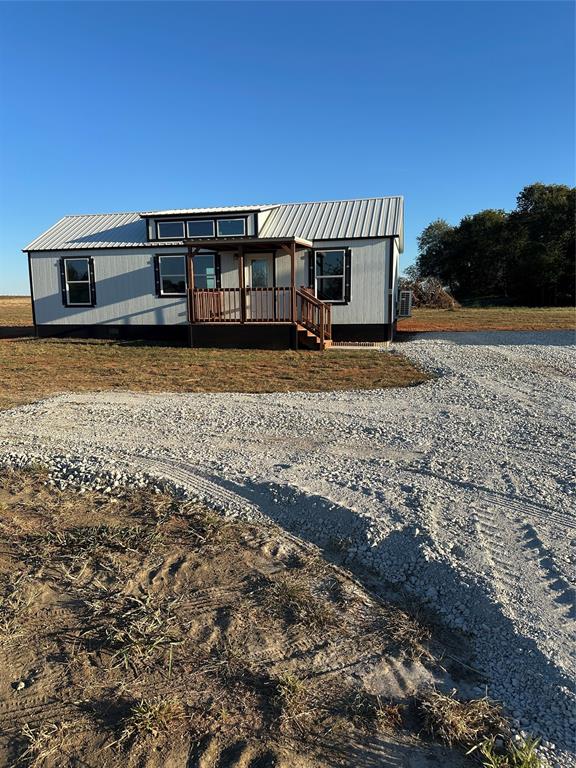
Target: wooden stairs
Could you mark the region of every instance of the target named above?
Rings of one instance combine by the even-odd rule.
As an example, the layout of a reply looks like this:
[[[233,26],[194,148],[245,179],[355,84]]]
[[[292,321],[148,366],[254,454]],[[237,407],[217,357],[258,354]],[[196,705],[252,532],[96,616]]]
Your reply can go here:
[[[322,347],[321,339],[317,334],[301,325],[297,323],[297,328],[298,348],[320,351]],[[328,339],[325,339],[324,344],[324,348],[327,348],[332,345],[332,340]]]

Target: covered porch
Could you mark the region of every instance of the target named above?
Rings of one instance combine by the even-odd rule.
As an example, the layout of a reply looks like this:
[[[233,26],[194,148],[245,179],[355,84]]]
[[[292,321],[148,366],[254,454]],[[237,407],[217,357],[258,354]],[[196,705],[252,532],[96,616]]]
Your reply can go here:
[[[206,240],[186,240],[187,252],[186,266],[187,274],[187,308],[190,331],[190,343],[194,346],[195,327],[212,325],[211,338],[219,327],[237,326],[233,337],[238,338],[241,327],[250,326],[250,336],[255,323],[271,337],[275,332],[269,326],[293,327],[290,346],[324,349],[331,344],[331,306],[315,297],[309,279],[297,281],[297,260],[303,261],[301,257],[313,248],[313,242],[294,237],[277,239],[239,238],[222,238]],[[195,262],[207,252],[214,254],[217,265],[217,278],[211,280],[215,287],[209,287],[205,276],[195,271]],[[277,328],[280,338],[283,329]]]

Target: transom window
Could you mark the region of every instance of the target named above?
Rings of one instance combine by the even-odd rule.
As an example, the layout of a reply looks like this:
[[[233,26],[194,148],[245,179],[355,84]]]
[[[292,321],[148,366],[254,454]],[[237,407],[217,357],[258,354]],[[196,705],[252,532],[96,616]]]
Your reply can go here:
[[[316,292],[317,298],[326,301],[332,301],[336,302],[345,300],[345,249],[340,250],[327,250],[315,252],[315,264]]]
[[[187,222],[188,238],[201,237],[214,237],[214,221],[210,219],[208,220],[193,220]]]
[[[157,222],[158,236],[159,239],[163,239],[178,238],[182,239],[185,237],[184,226],[184,221],[161,221]]]
[[[245,219],[241,218],[237,218],[235,219],[217,219],[217,230],[219,236],[245,236]]]
[[[224,237],[246,236],[246,218],[211,218],[209,219],[193,219],[177,221],[171,221],[157,220],[157,238],[161,239],[208,238],[217,236]]]
[[[158,260],[160,276],[160,289],[161,295],[181,295],[186,293],[186,268],[184,256],[160,256]]]
[[[73,259],[64,259],[64,271],[66,296],[67,304],[71,306],[83,306],[92,304],[91,293],[91,285],[90,266],[88,258],[77,258]]]
[[[194,287],[199,288],[210,289],[218,287],[216,283],[216,279],[215,258],[214,254],[200,254],[193,257],[194,283]]]

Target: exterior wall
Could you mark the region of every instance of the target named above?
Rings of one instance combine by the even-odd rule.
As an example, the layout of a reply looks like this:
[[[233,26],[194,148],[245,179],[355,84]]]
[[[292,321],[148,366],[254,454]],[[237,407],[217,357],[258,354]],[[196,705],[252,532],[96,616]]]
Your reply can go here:
[[[155,294],[155,282],[153,256],[158,252],[166,256],[170,253],[185,254],[185,249],[164,249],[127,249],[48,252],[34,252],[30,256],[34,301],[37,324],[72,325],[95,324],[136,325],[187,324],[186,298],[158,298]],[[75,257],[93,257],[96,286],[96,307],[65,307],[62,303],[59,262],[62,257]]]
[[[154,255],[185,254],[185,249],[164,247],[159,249],[94,249],[80,251],[33,252],[30,259],[37,325],[68,325],[72,326],[105,324],[116,325],[178,325],[187,323],[186,298],[160,298],[155,295]],[[392,321],[388,312],[390,290],[389,265],[390,239],[368,239],[351,241],[319,241],[314,245],[318,248],[350,247],[351,251],[351,301],[347,304],[332,306],[332,320],[334,325],[378,325],[394,322],[398,273],[398,250],[394,247],[395,270],[392,279]],[[96,307],[66,307],[62,305],[59,264],[61,257],[93,257],[96,286]],[[222,252],[221,257],[221,280],[223,289],[238,287],[238,260],[229,252]],[[277,250],[276,261],[276,285],[281,287],[290,286],[290,256]],[[296,286],[308,286],[308,252],[300,249],[297,253]]]

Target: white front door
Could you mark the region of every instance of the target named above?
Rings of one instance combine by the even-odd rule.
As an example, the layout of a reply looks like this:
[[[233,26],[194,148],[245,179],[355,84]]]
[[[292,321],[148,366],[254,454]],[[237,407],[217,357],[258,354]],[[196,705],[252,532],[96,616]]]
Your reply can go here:
[[[247,254],[245,258],[245,271],[246,297],[246,319],[256,321],[274,321],[275,317],[274,309],[275,303],[273,286],[274,282],[274,267],[272,254]]]

